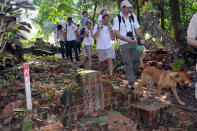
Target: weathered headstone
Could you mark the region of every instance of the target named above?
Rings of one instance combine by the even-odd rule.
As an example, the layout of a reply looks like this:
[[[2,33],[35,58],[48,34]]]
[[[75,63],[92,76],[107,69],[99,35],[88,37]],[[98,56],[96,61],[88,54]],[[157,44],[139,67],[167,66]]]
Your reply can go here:
[[[84,115],[87,116],[99,111],[103,111],[104,109],[104,98],[103,87],[101,81],[101,75],[98,71],[90,70],[86,70],[78,73],[79,77],[80,75],[81,84],[83,84],[84,106]]]

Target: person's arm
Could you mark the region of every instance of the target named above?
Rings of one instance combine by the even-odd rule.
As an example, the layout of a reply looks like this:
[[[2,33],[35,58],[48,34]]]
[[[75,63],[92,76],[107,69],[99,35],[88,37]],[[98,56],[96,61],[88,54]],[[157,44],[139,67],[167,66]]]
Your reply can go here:
[[[91,36],[95,39],[96,39],[101,30],[101,26],[97,25],[99,26],[95,26],[93,35]]]
[[[75,33],[76,40],[77,39],[78,29],[77,31],[77,26],[73,24]]]
[[[56,29],[56,34],[55,41],[57,44],[58,40],[58,31]]]
[[[79,32],[75,29],[75,35],[77,39],[77,33]],[[76,28],[76,27],[75,27]]]
[[[135,30],[137,34],[140,39],[140,43],[145,44],[145,39],[144,41],[143,36],[140,29],[138,28],[139,29],[135,29]]]
[[[112,39],[116,38],[114,36],[113,30],[111,25],[109,23],[108,27],[110,32],[111,39]]]
[[[192,46],[197,48],[197,40],[191,38],[187,38],[187,43]]]

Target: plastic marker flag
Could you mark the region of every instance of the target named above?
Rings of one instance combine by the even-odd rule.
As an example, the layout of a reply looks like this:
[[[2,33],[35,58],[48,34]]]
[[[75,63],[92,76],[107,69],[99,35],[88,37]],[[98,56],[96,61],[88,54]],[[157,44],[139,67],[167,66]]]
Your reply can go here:
[[[23,63],[23,67],[24,75],[25,86],[26,98],[27,110],[30,111],[32,110],[32,101],[31,96],[30,81],[29,68],[29,64],[27,63]]]

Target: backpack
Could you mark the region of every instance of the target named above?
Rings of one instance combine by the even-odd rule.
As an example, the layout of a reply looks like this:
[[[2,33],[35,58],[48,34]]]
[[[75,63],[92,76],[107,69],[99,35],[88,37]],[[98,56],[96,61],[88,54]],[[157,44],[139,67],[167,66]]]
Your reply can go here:
[[[131,19],[134,23],[134,17],[132,13],[131,12],[131,16],[129,16],[129,20],[131,24]],[[119,32],[120,30],[121,17],[120,14],[118,14],[119,26]],[[124,17],[123,19],[123,23],[125,23]]]
[[[82,28],[80,31],[79,36],[81,37],[79,37],[82,42],[84,38],[83,34],[84,36],[85,33],[85,28]]]

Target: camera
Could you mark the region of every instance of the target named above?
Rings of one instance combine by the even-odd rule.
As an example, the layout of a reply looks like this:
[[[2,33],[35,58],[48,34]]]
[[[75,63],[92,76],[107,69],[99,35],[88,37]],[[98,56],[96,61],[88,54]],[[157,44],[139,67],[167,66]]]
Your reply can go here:
[[[133,33],[134,32],[129,31],[131,32],[127,32],[126,36],[127,34],[127,37],[130,37],[133,41],[135,39]]]

